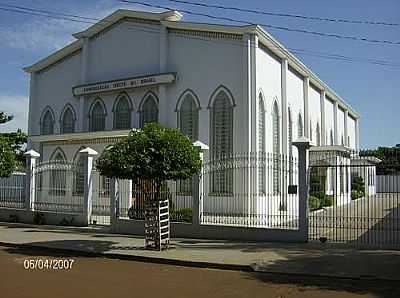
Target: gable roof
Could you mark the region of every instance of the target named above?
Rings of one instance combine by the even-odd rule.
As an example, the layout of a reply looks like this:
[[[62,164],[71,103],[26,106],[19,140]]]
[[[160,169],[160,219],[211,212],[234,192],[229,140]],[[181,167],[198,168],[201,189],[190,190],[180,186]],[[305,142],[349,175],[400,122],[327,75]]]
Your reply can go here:
[[[82,48],[83,42],[83,38],[89,38],[104,30],[125,18],[132,18],[158,22],[168,28],[175,29],[224,33],[233,34],[254,34],[258,36],[259,43],[263,45],[279,58],[288,60],[289,66],[303,76],[310,78],[310,82],[319,89],[326,91],[326,96],[338,101],[340,107],[349,110],[349,115],[354,118],[359,118],[359,114],[331,88],[324,82],[270,34],[258,25],[245,25],[241,26],[217,24],[213,24],[181,21],[182,17],[181,13],[177,11],[168,11],[159,13],[119,9],[83,31],[73,34],[77,40],[36,63],[23,69],[29,73],[39,71],[59,61],[65,57]]]

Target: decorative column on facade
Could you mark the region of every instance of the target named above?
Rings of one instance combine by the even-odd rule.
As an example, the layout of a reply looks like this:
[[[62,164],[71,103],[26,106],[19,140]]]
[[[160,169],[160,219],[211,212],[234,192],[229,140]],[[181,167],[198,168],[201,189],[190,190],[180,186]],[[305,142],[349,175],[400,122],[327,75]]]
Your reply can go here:
[[[192,181],[193,185],[193,191],[192,218],[192,225],[196,226],[200,225],[201,221],[201,217],[203,212],[203,194],[205,193],[204,186],[204,154],[209,150],[209,146],[199,141],[197,141],[192,144],[199,149],[200,153],[200,157],[202,164],[202,166],[199,174],[195,175]]]
[[[309,230],[308,221],[308,206],[309,184],[308,178],[309,156],[309,150],[312,146],[309,139],[305,137],[301,137],[292,144],[297,147],[298,151],[298,190],[299,212],[299,230],[302,235],[305,242],[308,240],[308,228]]]
[[[338,123],[338,103],[335,99],[334,104],[334,109],[333,114],[334,126],[334,145],[339,145],[339,140]]]
[[[82,85],[83,84],[87,83],[88,79],[89,56],[89,38],[83,36],[82,40],[83,44],[82,43],[81,60],[81,75],[80,79]],[[78,125],[79,125],[78,129],[80,132],[84,132],[86,128],[85,126],[86,120],[85,109],[86,97],[83,95],[79,97],[79,114]]]
[[[254,34],[251,35],[250,50],[250,95],[251,103],[249,113],[250,120],[251,126],[251,152],[257,152],[257,112],[258,108],[257,101],[257,67],[256,69],[257,63],[256,59],[258,44],[258,36]]]
[[[35,180],[36,162],[40,155],[39,153],[33,150],[30,150],[25,153],[24,153],[26,160],[26,169],[25,192],[26,196],[25,201],[25,206],[26,210],[34,210],[35,194],[36,184]]]
[[[288,113],[287,92],[287,80],[288,62],[286,58],[284,58],[281,62],[281,95],[282,99],[281,99],[282,131],[282,153],[285,158],[288,154]]]
[[[84,162],[84,210],[85,220],[87,224],[90,224],[90,220],[92,212],[92,198],[93,190],[92,186],[93,176],[93,161],[94,157],[98,154],[96,151],[89,147],[81,150],[78,153],[82,154]]]
[[[360,124],[359,123],[360,119],[358,118],[356,118],[355,121],[355,148],[357,152],[360,150],[360,143],[359,126]]]
[[[304,122],[304,128],[303,135],[308,138],[310,137],[310,126],[309,107],[309,77],[304,77],[303,83],[303,87],[304,107],[304,118],[303,116]]]
[[[327,137],[326,130],[325,109],[325,101],[326,94],[325,90],[322,90],[320,94],[321,118],[321,123],[320,127],[321,131],[320,134],[321,146],[323,146],[327,145],[326,135]]]
[[[162,84],[158,86],[159,110],[159,121],[161,125],[165,126],[169,126],[176,125],[176,123],[168,123],[168,116],[170,108],[168,102],[166,91],[166,86]],[[159,45],[160,43],[159,60],[159,73],[163,73],[167,72],[167,68],[168,46],[168,30],[164,25],[160,25],[160,40]]]
[[[348,118],[349,116],[348,109],[345,109],[344,114],[344,145],[348,147],[350,147],[350,144],[348,140]]]
[[[37,78],[38,74],[36,72],[32,72],[30,76],[30,86],[29,101],[28,122],[28,134],[27,149],[31,149],[33,145],[30,136],[37,134],[39,133],[37,131],[35,134],[34,128],[38,126],[33,124],[38,122],[40,122],[35,119],[35,109],[34,107],[36,103],[37,85]]]

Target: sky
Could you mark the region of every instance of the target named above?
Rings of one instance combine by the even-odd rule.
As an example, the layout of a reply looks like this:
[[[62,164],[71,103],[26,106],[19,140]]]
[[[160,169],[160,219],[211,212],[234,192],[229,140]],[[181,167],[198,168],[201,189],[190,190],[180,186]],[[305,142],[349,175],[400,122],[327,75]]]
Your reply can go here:
[[[273,35],[288,48],[306,50],[306,53],[295,55],[302,61],[361,115],[360,124],[360,140],[362,148],[374,148],[380,146],[393,146],[400,142],[400,44],[394,45],[323,37],[266,28]],[[0,0],[0,110],[14,114],[14,120],[0,127],[0,132],[10,131],[20,128],[27,130],[27,121],[29,90],[29,76],[21,69],[43,58],[74,40],[71,34],[80,31],[90,25],[80,23],[21,14],[1,10],[5,4],[14,5],[97,18],[106,16],[119,8],[128,8],[136,10],[150,10],[146,7],[134,4],[122,3],[117,0],[70,0],[66,1],[32,0]],[[302,1],[284,0],[275,1],[251,0],[244,1],[230,0],[191,0],[197,2],[240,7],[252,10],[313,16],[327,18],[396,23],[400,23],[400,0],[371,1],[359,0],[339,0],[331,1],[309,0]],[[400,42],[400,26],[390,26],[314,21],[205,8],[176,3],[166,0],[142,0],[143,2],[191,11],[244,20],[254,23],[259,23],[305,30],[356,36],[372,39]],[[319,57],[311,52],[326,53],[353,57],[350,62]],[[202,17],[184,14],[183,20],[213,23],[228,23]],[[367,63],[367,59],[376,59],[388,61],[390,65],[379,65]]]

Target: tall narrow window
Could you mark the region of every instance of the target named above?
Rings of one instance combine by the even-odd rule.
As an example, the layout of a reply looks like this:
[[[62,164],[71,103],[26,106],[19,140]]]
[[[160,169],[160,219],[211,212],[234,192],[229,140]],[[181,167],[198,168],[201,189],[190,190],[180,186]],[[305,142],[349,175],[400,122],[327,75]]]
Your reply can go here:
[[[341,135],[341,145],[344,146],[344,137],[345,136]]]
[[[182,133],[189,137],[193,142],[198,140],[198,125],[199,117],[198,108],[196,104],[195,99],[192,94],[188,93],[185,96],[179,110],[179,127]]]
[[[232,154],[233,148],[233,107],[227,94],[223,89],[216,94],[211,110],[211,128],[212,158],[215,160],[219,160],[223,161]],[[215,171],[211,176],[212,193],[221,193],[228,194],[233,192],[233,174],[231,169],[226,168],[218,171]]]
[[[140,127],[143,128],[146,123],[158,122],[158,106],[156,98],[151,94],[149,94],[144,100],[142,106],[141,112],[140,115],[141,119],[140,120]]]
[[[183,134],[190,138],[192,142],[198,140],[198,134],[199,108],[196,104],[195,98],[191,93],[187,93],[184,97],[179,109],[178,114],[178,122],[179,128]],[[192,179],[188,179],[186,180],[178,181],[178,189],[181,194],[190,195],[192,194]]]
[[[334,144],[334,138],[332,128],[330,131],[330,145],[333,146]]]
[[[105,117],[106,115],[105,110],[103,106],[100,101],[97,101],[92,108],[90,116],[90,131],[104,131],[105,129]]]
[[[288,144],[289,164],[289,184],[292,185],[294,181],[293,172],[294,172],[293,149],[293,125],[291,113],[290,108],[288,111]]]
[[[66,191],[66,170],[64,166],[65,161],[65,157],[59,152],[57,152],[55,156],[52,160],[53,160],[53,163],[50,174],[50,184],[49,193],[56,196],[61,196],[65,195]]]
[[[259,193],[264,194],[266,193],[266,165],[267,159],[266,161],[265,146],[265,133],[266,135],[265,128],[265,104],[262,96],[260,93],[259,97],[258,112],[258,151],[259,157],[258,164],[259,162],[258,169],[258,189]]]
[[[70,107],[69,107],[65,109],[65,110],[62,117],[61,129],[61,133],[73,133],[75,130],[75,118],[73,113]]]
[[[312,121],[310,120],[309,137],[310,141],[313,141],[313,132]]]
[[[79,153],[79,151],[84,148],[80,148],[74,160],[75,166],[74,164],[73,177],[73,195],[76,196],[83,196],[84,192],[84,165],[85,159],[84,155]]]
[[[114,110],[114,119],[113,123],[114,129],[127,129],[131,128],[131,110],[129,102],[126,96],[123,95],[118,98],[117,97],[117,102],[115,107]]]
[[[52,114],[50,110],[47,110],[44,115],[42,119],[41,126],[41,134],[44,135],[49,135],[54,133],[54,119]]]
[[[316,140],[317,146],[321,146],[321,141],[320,128],[319,124],[317,121],[316,130]]]
[[[281,172],[280,165],[280,130],[279,115],[279,111],[277,103],[275,101],[273,108],[272,122],[273,132],[272,136],[273,138],[272,142],[273,144],[273,190],[275,194],[281,193],[280,192],[280,176]]]
[[[299,114],[298,119],[298,132],[297,134],[298,138],[302,137],[303,135],[303,122],[301,114]]]

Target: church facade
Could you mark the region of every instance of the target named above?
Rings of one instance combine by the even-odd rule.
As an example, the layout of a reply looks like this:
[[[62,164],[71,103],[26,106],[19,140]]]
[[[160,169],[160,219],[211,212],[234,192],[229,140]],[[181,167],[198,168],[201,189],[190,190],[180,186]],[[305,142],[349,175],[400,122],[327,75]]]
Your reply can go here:
[[[354,150],[359,150],[359,114],[344,100],[274,38],[259,26],[232,26],[185,22],[181,20],[182,16],[177,10],[158,13],[119,10],[87,29],[73,35],[77,40],[24,70],[30,74],[29,129],[29,147],[39,152],[42,160],[76,160],[82,147],[90,147],[100,153],[108,146],[123,138],[134,128],[140,129],[147,122],[159,122],[162,126],[179,128],[194,141],[198,140],[210,146],[209,156],[228,155],[237,152],[264,152],[296,158],[297,149],[291,144],[302,135],[320,148],[339,147]]]

